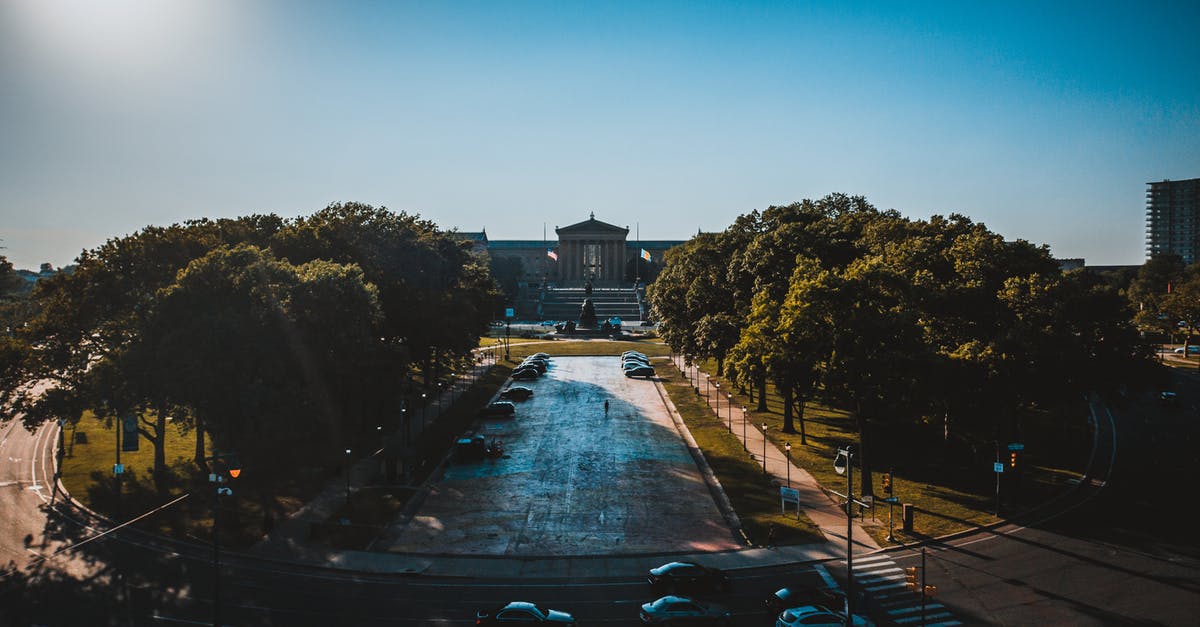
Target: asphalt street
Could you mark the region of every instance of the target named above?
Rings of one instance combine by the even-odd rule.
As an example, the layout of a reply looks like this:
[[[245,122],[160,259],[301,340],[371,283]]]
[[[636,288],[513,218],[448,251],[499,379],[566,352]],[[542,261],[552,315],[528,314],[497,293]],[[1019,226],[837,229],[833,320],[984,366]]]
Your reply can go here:
[[[617,357],[555,357],[547,372],[537,380],[519,383],[535,390],[531,399],[517,403],[516,416],[488,419],[477,428],[492,443],[502,440],[504,453],[502,458],[451,463],[414,516],[400,521],[372,548],[391,552],[486,555],[587,555],[721,551],[740,548],[652,380],[625,378]]]

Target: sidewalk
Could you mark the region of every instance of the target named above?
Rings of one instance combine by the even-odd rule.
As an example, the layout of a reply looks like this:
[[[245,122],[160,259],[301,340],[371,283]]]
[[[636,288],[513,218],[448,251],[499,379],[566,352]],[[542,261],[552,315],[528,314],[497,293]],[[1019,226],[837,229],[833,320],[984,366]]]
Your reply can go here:
[[[287,518],[278,522],[268,535],[249,551],[254,554],[282,559],[294,559],[298,556],[308,556],[304,561],[315,559],[337,559],[335,555],[322,551],[314,551],[307,543],[312,525],[327,522],[346,501],[348,491],[352,493],[367,485],[371,485],[380,473],[383,449],[379,448],[356,462],[348,471],[349,475],[328,482],[319,494]],[[471,384],[489,370],[492,364],[485,362],[475,364],[470,377],[456,375],[454,384],[440,396],[430,397],[424,407],[408,409],[404,420],[408,421],[409,441],[415,441],[428,425],[436,421],[444,409],[448,409]],[[390,442],[403,437],[405,425],[401,424],[397,431],[386,436]],[[421,486],[410,486],[417,490]]]
[[[701,383],[698,393],[716,414],[719,404],[721,411],[717,417],[732,423],[731,431],[761,465],[764,451],[766,451],[766,472],[771,478],[774,485],[784,486],[789,484],[799,492],[800,508],[821,531],[830,543],[836,545],[840,556],[845,556],[847,526],[845,513],[841,506],[826,493],[808,471],[792,463],[787,459],[786,454],[765,438],[761,423],[750,421],[743,425],[746,416],[737,416],[741,411],[734,411],[731,418],[728,397],[719,398],[720,389]],[[866,532],[856,519],[852,524],[852,540],[855,554],[881,549],[878,545]],[[704,381],[706,375],[695,366],[683,366],[673,361],[673,365],[689,380]]]

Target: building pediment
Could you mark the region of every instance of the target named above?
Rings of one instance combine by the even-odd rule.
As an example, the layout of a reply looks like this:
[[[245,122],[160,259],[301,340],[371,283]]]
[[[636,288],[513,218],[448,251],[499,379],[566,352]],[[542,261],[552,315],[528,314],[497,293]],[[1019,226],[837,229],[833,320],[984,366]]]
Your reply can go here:
[[[628,235],[629,229],[606,223],[595,219],[592,213],[588,220],[567,226],[563,227],[556,227],[555,231],[561,239],[562,235],[574,236],[597,235],[603,235],[611,237],[618,235],[624,237]]]

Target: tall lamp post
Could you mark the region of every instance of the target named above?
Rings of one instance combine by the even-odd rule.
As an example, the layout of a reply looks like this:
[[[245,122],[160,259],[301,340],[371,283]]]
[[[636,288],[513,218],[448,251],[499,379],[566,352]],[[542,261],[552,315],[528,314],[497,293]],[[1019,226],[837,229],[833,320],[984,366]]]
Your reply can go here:
[[[422,400],[421,417],[421,432],[423,432],[425,425],[425,419],[427,404],[426,400],[427,396],[426,392],[422,392],[421,395]]]
[[[786,462],[787,472],[787,487],[791,488],[790,487],[790,469],[791,463],[790,456],[791,446],[790,442],[785,442],[785,448],[787,463]]]
[[[748,451],[747,436],[747,407],[743,405],[742,409],[743,417],[743,438],[742,438],[744,449]]]
[[[715,409],[714,409],[716,417],[719,421],[720,409],[721,392],[720,387],[721,387],[719,382],[714,382],[716,397]]]
[[[344,468],[346,476],[346,504],[348,508],[350,505],[351,475],[350,457],[352,450],[349,448],[345,448],[345,461]]]
[[[212,532],[213,550],[213,627],[220,627],[220,569],[219,562],[220,558],[219,539],[219,505],[221,496],[233,496],[232,488],[223,485],[226,481],[224,475],[215,467],[217,462],[228,459],[236,461],[235,455],[215,455],[204,459],[213,465],[213,472],[209,476],[209,481],[214,484],[213,495],[213,528]],[[226,471],[231,479],[239,478],[241,470],[236,462],[231,464],[226,463]]]
[[[766,456],[767,440],[767,423],[763,422],[762,424],[763,444],[763,472],[765,476],[767,473],[767,460]]]
[[[853,513],[853,505],[852,462],[854,455],[854,448],[852,445],[839,449],[833,465],[836,473],[846,475],[847,481],[846,507],[847,527],[847,546],[846,623],[846,627],[852,627],[853,607],[854,603],[853,588],[854,584],[852,567],[853,555],[852,535]]]
[[[705,398],[707,403],[710,399],[710,374],[705,373],[704,377],[705,377],[706,388],[705,393]]]
[[[732,434],[732,416],[733,404],[732,393],[727,393],[727,399],[728,403],[727,408],[728,430]]]

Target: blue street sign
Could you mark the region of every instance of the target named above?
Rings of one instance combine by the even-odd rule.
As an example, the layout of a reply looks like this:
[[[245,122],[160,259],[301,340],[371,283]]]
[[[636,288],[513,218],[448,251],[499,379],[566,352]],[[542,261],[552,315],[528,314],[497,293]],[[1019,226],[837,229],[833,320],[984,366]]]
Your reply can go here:
[[[883,502],[895,504],[900,502],[899,498],[894,496],[884,497]]]
[[[1004,464],[1001,462],[995,462],[994,465],[994,472],[997,473],[1003,473],[1004,471]]]
[[[1024,443],[1011,443],[1006,446],[1009,451],[1020,451],[1024,449]]]

